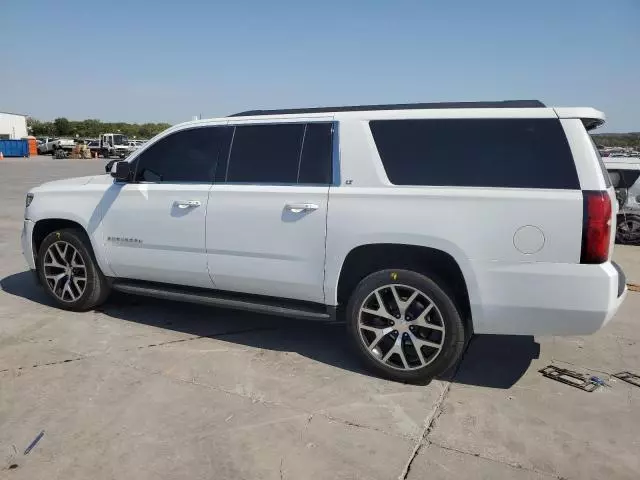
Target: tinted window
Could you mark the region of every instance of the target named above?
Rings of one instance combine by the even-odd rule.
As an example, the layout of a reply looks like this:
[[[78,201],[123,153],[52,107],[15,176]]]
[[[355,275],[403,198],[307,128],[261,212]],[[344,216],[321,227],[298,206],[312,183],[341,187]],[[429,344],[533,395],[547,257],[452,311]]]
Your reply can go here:
[[[329,123],[308,123],[306,127],[300,164],[298,178],[298,183],[303,184],[330,184],[332,177],[332,125]]]
[[[580,189],[572,156],[560,123],[555,119],[439,119],[435,120],[395,120],[371,121],[370,125],[376,145],[390,181],[395,184],[407,185],[461,186]]]
[[[159,182],[196,182],[211,183],[219,169],[225,170],[232,129],[225,127],[201,127],[188,130],[183,130],[172,134],[153,144],[133,161],[137,163],[136,176],[136,181]]]
[[[297,183],[298,169],[305,124],[273,124],[269,125],[258,125],[236,126],[229,163],[227,177],[227,182],[268,183]]]

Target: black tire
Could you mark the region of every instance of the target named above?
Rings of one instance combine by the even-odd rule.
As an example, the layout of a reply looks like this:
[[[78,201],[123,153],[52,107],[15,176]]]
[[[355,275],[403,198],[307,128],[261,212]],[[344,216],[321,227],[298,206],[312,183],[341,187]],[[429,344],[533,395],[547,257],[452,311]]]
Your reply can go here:
[[[110,293],[110,286],[106,278],[101,271],[98,265],[89,240],[85,232],[80,229],[67,228],[55,231],[46,236],[40,246],[37,259],[37,268],[40,281],[48,294],[60,308],[76,311],[86,311],[104,303]],[[46,253],[50,246],[59,241],[66,242],[76,249],[86,268],[86,281],[84,292],[74,301],[63,301],[55,294],[45,276],[44,262]]]
[[[459,310],[454,302],[453,297],[447,293],[443,285],[436,279],[414,271],[399,269],[389,269],[376,272],[363,279],[354,290],[349,300],[345,316],[350,339],[357,353],[367,366],[379,375],[394,381],[417,383],[424,383],[448,371],[460,358],[466,345],[467,333]],[[440,338],[442,345],[441,349],[432,361],[423,367],[412,369],[403,369],[395,368],[374,357],[367,347],[360,333],[359,323],[359,316],[360,308],[375,290],[387,285],[407,286],[418,290],[431,300],[439,312],[444,328],[444,338]]]

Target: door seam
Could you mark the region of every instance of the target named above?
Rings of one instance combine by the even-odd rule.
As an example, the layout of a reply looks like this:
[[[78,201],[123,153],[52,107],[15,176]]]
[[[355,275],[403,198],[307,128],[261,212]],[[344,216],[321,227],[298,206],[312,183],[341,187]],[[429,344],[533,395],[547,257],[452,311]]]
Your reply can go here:
[[[205,214],[204,223],[205,221],[204,230],[204,247],[206,266],[207,272],[212,283],[213,288],[215,288],[215,281],[212,275],[209,263],[209,254],[207,246],[207,237],[209,225],[208,218],[208,208],[211,198],[212,191],[215,183],[210,185],[207,197],[207,203],[205,209]]]

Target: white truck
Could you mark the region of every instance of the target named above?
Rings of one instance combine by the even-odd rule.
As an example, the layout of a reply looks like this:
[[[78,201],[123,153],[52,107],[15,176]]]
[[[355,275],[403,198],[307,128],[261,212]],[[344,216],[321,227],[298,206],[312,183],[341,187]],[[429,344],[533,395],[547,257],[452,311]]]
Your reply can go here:
[[[39,154],[55,154],[56,151],[60,149],[68,153],[72,151],[75,146],[75,143],[73,139],[66,139],[47,137],[37,138],[38,143],[37,148]]]
[[[128,139],[125,135],[117,133],[106,133],[100,135],[99,139],[100,155],[106,158],[110,158],[112,155],[120,158],[124,158],[129,154],[131,150]]]
[[[188,122],[168,129],[123,161],[113,161],[108,174],[45,183],[27,193],[22,243],[26,261],[57,306],[72,310],[89,310],[105,301],[111,290],[272,314],[319,320],[340,319],[346,323],[346,334],[364,363],[380,374],[399,381],[421,381],[443,373],[458,360],[472,334],[579,335],[595,332],[612,318],[626,295],[625,274],[612,260],[617,204],[611,182],[587,131],[604,123],[604,114],[591,108],[550,108],[537,101],[498,102],[367,106],[248,112],[229,117]]]

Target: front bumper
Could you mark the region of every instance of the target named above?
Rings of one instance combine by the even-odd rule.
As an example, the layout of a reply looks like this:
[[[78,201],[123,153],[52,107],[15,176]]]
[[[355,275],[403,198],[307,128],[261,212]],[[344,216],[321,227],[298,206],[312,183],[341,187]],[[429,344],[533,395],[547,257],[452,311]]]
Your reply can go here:
[[[35,224],[32,220],[25,219],[23,223],[23,227],[21,235],[21,240],[22,252],[24,256],[29,269],[34,270],[36,269],[36,265],[35,260],[32,242],[33,236],[33,229]]]

